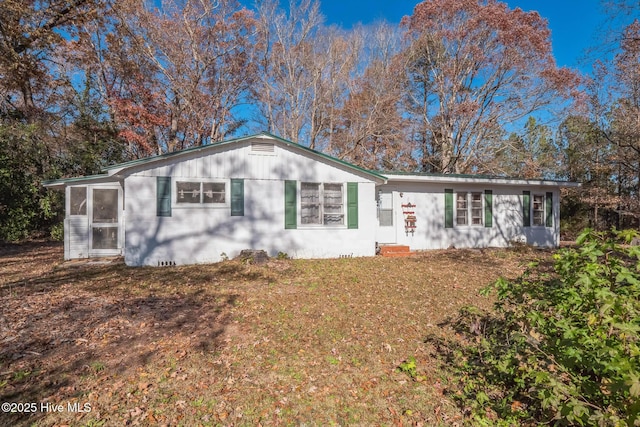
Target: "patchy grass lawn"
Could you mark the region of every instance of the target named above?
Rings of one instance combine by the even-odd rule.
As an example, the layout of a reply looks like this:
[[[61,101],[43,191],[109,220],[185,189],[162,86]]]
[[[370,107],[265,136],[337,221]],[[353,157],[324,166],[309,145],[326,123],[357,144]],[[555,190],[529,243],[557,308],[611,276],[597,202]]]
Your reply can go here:
[[[62,262],[62,246],[52,242],[0,247],[0,402],[37,403],[35,414],[0,414],[0,425],[180,425],[379,424],[418,425],[454,425],[462,422],[462,413],[447,396],[447,378],[423,341],[428,334],[445,335],[453,332],[442,323],[464,305],[487,306],[492,302],[478,295],[478,290],[499,276],[516,277],[528,262],[549,253],[532,250],[459,250],[426,252],[410,258],[363,258],[320,260],[273,260],[261,267],[232,261],[190,267],[129,268],[121,264],[71,266]],[[397,370],[398,365],[412,356],[416,358],[417,380]]]

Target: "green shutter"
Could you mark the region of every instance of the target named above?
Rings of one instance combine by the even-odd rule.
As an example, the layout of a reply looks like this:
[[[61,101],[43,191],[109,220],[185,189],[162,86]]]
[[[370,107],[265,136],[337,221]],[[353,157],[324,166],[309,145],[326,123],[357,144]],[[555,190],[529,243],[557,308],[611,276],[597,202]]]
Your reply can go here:
[[[484,217],[485,223],[485,227],[492,227],[493,223],[492,207],[492,190],[485,190],[485,204],[484,208],[485,218]]]
[[[347,185],[347,224],[349,229],[358,229],[358,183],[354,182],[348,182]]]
[[[286,180],[284,189],[285,195],[285,229],[297,229],[297,181],[292,181]]]
[[[157,216],[162,217],[169,217],[172,215],[171,208],[171,177],[162,177],[158,176],[157,179],[157,187],[156,191],[157,203]]]
[[[530,191],[523,191],[523,226],[526,227],[530,227],[531,225],[531,208]]]
[[[231,205],[231,216],[244,216],[244,179],[231,179],[230,183]]]
[[[453,189],[445,189],[445,228],[453,228]]]
[[[547,192],[546,195],[545,207],[546,211],[546,227],[553,227],[553,193],[551,192]]]

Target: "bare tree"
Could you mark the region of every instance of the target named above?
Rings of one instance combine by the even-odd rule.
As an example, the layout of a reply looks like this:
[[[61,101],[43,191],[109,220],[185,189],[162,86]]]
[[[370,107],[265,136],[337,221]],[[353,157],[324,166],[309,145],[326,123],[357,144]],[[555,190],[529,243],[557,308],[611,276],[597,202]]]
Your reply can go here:
[[[258,13],[260,24],[260,31],[264,41],[259,61],[261,80],[254,90],[254,95],[266,123],[267,130],[290,140],[299,141],[304,139],[304,129],[309,127],[309,113],[313,108],[315,92],[320,75],[313,63],[315,40],[323,20],[318,1],[302,0],[299,4],[294,0],[290,0],[288,14],[280,8],[277,0],[265,0],[258,3]]]
[[[516,122],[533,112],[550,105],[558,94],[567,95],[578,82],[576,75],[567,69],[556,67],[551,49],[550,34],[545,21],[535,12],[525,12],[520,9],[510,10],[506,4],[491,0],[430,0],[417,5],[412,16],[404,18],[403,22],[412,43],[406,54],[406,66],[410,80],[408,110],[412,115],[421,136],[423,156],[433,156],[422,164],[435,171],[448,173],[482,171],[486,154],[495,150],[505,124]]]

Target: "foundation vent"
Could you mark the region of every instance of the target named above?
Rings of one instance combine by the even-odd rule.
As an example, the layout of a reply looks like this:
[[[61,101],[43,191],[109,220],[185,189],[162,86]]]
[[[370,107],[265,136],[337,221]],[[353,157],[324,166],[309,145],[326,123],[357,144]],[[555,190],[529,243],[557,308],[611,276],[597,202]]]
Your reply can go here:
[[[177,265],[175,261],[158,261],[158,266],[160,267],[171,266],[175,266]]]

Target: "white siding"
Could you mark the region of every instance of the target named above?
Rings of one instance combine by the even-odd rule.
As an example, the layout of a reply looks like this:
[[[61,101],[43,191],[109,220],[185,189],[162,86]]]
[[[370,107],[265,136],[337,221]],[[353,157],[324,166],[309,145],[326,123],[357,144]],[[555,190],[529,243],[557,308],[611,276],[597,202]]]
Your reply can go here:
[[[281,252],[297,258],[320,258],[345,256],[373,256],[375,252],[375,184],[367,178],[350,172],[347,168],[337,167],[322,160],[312,159],[277,145],[273,153],[252,155],[248,141],[213,154],[192,156],[177,163],[142,170],[125,178],[126,205],[125,262],[129,265],[193,264],[220,261],[225,256],[233,259],[242,249],[265,249],[272,257]],[[284,180],[343,183],[358,181],[359,229],[347,229],[348,226],[288,229],[284,229]],[[231,191],[228,180],[232,178],[244,179],[244,216],[230,216],[230,206],[216,207],[183,207],[175,204],[175,181],[186,179],[224,179],[227,183],[227,191]],[[156,176],[170,176],[172,180],[172,215],[168,217],[156,217]]]
[[[65,219],[64,224],[65,248],[65,260],[89,257],[89,228],[87,216],[73,216]]]
[[[235,178],[262,180],[286,180],[312,181],[321,178],[326,181],[339,182],[346,182],[356,176],[346,168],[340,168],[320,157],[309,157],[282,145],[275,145],[273,153],[266,153],[260,154],[252,152],[250,141],[241,143],[223,146],[216,152],[213,148],[205,153],[197,152],[181,157],[179,162],[175,162],[171,157],[165,160],[164,164],[142,170],[134,175],[141,176],[172,176],[190,178],[218,178],[222,179]]]
[[[515,242],[525,242],[532,245],[544,247],[556,247],[559,243],[559,191],[555,188],[542,187],[477,184],[392,183],[377,188],[386,191],[393,191],[394,223],[396,227],[396,242],[383,242],[410,246],[412,250],[439,249],[452,247],[461,248],[484,247],[506,247]],[[461,226],[455,225],[455,197],[457,192],[482,192],[484,197],[484,190],[491,190],[493,194],[493,227],[465,225]],[[522,194],[523,190],[530,191],[532,195],[553,192],[553,201],[554,227],[539,226],[523,227]],[[454,193],[454,228],[445,228],[445,189],[453,189]],[[406,232],[402,204],[416,204],[415,208],[411,208],[417,218],[414,234]]]

